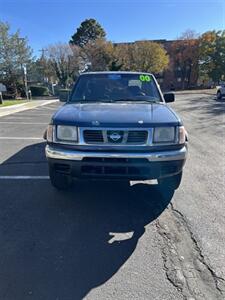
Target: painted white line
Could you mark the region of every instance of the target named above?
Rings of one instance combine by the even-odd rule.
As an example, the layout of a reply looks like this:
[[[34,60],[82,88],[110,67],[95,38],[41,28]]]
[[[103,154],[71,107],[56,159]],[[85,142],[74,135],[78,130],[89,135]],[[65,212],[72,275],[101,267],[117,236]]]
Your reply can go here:
[[[38,113],[34,111],[34,112],[30,110],[29,113],[29,115],[25,114],[22,113],[24,112],[20,112],[15,115],[9,115],[8,118],[11,117],[9,118],[16,117],[14,118],[21,117],[33,117],[46,116],[50,117],[51,115],[51,113],[39,113],[38,111]]]
[[[0,180],[48,180],[49,178],[49,176],[0,176]]]
[[[37,110],[42,112],[43,111],[49,111],[49,115],[50,114],[54,112],[56,112],[57,108],[52,108],[42,107],[44,108],[40,107],[38,107],[34,109],[34,110],[38,111]]]
[[[39,137],[0,137],[0,140],[43,140],[43,138]]]
[[[19,119],[31,119],[33,120],[36,116],[37,118],[41,115],[40,114],[32,115],[19,115],[15,114],[17,115],[11,115],[7,116],[7,120],[11,120],[10,121],[18,118]],[[44,116],[48,117],[46,116],[50,117],[50,115],[48,114]]]
[[[56,100],[49,100],[46,102],[40,105],[40,106],[44,106],[50,104],[56,105],[53,103],[59,102],[59,99],[54,99]]]
[[[38,117],[43,115],[44,116],[51,116],[52,114],[52,112],[46,111],[36,111],[35,109],[31,109],[29,110],[21,111],[15,114],[8,115],[7,117],[15,117],[19,116],[17,117],[24,116],[33,116],[31,117],[35,116]]]
[[[47,127],[48,123],[41,123],[27,122],[23,122],[17,121],[19,122],[4,121],[0,121],[0,124],[10,124],[25,125],[46,125]]]

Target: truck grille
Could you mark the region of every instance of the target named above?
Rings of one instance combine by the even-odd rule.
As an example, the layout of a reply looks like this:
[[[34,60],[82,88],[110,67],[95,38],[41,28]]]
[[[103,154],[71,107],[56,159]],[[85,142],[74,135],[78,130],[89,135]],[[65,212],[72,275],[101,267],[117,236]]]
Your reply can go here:
[[[141,144],[146,143],[148,135],[148,132],[146,131],[129,131],[128,134],[127,143],[132,144]]]
[[[100,130],[84,130],[83,136],[84,138],[85,143],[89,144],[102,143],[104,142],[103,137],[103,132]]]
[[[122,129],[116,130],[118,129],[102,130],[86,129],[84,130],[83,131],[83,138],[85,143],[88,144],[109,144],[109,145],[113,144],[118,145],[118,144],[127,145],[125,144],[134,145],[139,145],[146,144],[148,137],[148,131],[146,130],[120,130]]]

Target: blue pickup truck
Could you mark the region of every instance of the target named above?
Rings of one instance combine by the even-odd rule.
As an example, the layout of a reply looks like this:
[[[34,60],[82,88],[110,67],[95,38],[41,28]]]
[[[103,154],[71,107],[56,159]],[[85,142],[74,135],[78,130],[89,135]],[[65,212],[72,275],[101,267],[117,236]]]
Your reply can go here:
[[[66,189],[70,187],[74,179],[142,180],[157,179],[159,186],[175,190],[179,187],[182,176],[182,171],[187,155],[187,134],[181,120],[173,110],[166,103],[173,102],[175,97],[173,93],[167,93],[163,95],[155,78],[152,74],[135,72],[91,72],[81,74],[77,80],[72,91],[68,97],[62,97],[61,101],[66,102],[53,116],[46,132],[47,143],[46,148],[46,155],[49,166],[49,172],[52,185],[58,189]]]

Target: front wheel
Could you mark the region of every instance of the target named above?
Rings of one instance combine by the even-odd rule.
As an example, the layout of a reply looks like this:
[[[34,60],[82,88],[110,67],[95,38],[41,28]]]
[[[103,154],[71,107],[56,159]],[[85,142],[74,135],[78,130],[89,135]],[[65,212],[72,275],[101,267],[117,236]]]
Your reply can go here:
[[[72,186],[72,177],[69,175],[64,174],[60,173],[59,173],[55,170],[53,166],[50,165],[49,168],[49,174],[51,183],[56,189],[61,190],[65,190]]]
[[[220,91],[218,91],[217,94],[217,99],[220,100],[222,99],[222,95]]]
[[[160,187],[161,188],[173,190],[176,190],[180,185],[182,178],[182,172],[180,172],[180,173],[173,176],[168,177],[164,178],[158,179],[158,183]]]

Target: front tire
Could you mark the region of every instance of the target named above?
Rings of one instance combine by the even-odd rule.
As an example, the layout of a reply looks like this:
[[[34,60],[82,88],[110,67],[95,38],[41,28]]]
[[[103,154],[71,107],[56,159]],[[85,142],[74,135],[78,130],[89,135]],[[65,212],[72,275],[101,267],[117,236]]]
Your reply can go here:
[[[217,94],[217,99],[220,100],[222,99],[222,95],[220,91],[218,91]]]
[[[160,188],[165,189],[174,190],[178,189],[178,188],[180,185],[182,178],[182,172],[181,172],[177,174],[176,175],[164,178],[158,179],[158,183],[160,187]]]
[[[72,177],[69,175],[63,174],[56,171],[53,166],[50,165],[49,168],[49,173],[50,179],[52,186],[59,190],[66,190],[70,188],[72,184]]]

